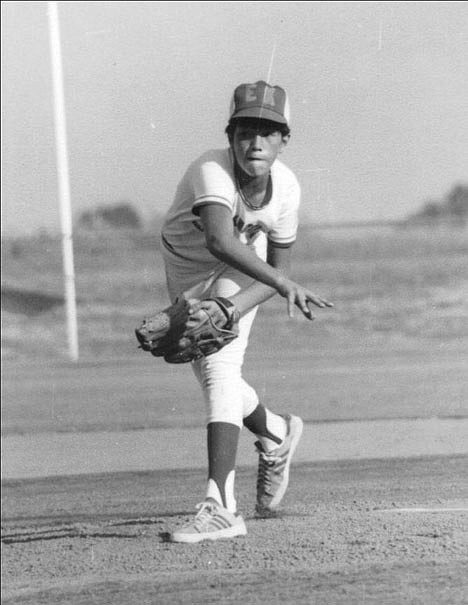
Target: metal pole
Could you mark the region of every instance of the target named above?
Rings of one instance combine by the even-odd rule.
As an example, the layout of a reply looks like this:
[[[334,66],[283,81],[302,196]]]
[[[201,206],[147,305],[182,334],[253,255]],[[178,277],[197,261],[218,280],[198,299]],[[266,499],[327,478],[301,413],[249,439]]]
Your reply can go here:
[[[55,134],[58,182],[61,225],[63,263],[68,343],[70,356],[73,361],[78,360],[79,355],[74,267],[73,250],[71,201],[69,179],[66,127],[66,119],[63,86],[63,78],[61,52],[60,31],[57,2],[48,2],[48,16],[53,89]]]

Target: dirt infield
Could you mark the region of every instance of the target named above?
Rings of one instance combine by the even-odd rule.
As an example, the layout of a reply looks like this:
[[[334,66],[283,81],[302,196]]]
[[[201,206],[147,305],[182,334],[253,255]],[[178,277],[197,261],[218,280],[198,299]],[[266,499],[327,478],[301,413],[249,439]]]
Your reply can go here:
[[[257,366],[262,395],[274,394],[278,410],[286,398],[291,380],[295,385],[298,411],[308,420],[303,449],[298,451],[281,517],[261,521],[253,517],[255,473],[252,445],[241,450],[237,480],[239,509],[246,517],[248,536],[230,541],[187,546],[168,543],[168,532],[186,521],[204,495],[206,476],[200,408],[186,397],[176,410],[170,402],[178,399],[181,380],[175,382],[169,368],[157,373],[154,364],[121,362],[68,364],[16,364],[8,369],[4,386],[4,446],[11,439],[21,447],[13,452],[15,465],[22,464],[21,446],[31,459],[32,442],[45,443],[45,454],[64,462],[56,477],[3,480],[2,489],[2,597],[6,604],[138,605],[251,603],[333,605],[466,605],[468,590],[468,456],[454,447],[454,426],[459,438],[466,423],[466,348],[462,342],[455,347],[428,349],[427,353],[380,351],[380,356],[347,352],[315,354],[307,374],[294,358],[279,374],[263,365]],[[174,443],[166,445],[176,431],[196,433],[201,458],[185,450],[177,471],[163,465],[147,472],[127,466],[142,456],[157,455],[143,438],[150,433],[160,434],[165,457],[175,461]],[[123,430],[109,455],[110,467],[93,466],[94,474],[74,474],[70,456],[75,452],[82,465],[94,455],[102,466],[107,449],[88,445],[104,436],[112,441],[112,429]],[[427,440],[426,457],[402,446],[416,435]],[[363,459],[365,429],[370,426],[377,459]],[[345,461],[316,458],[342,445]],[[35,455],[39,473],[46,468],[43,456]],[[138,370],[139,389],[127,387]],[[303,459],[309,438],[314,457]],[[448,438],[452,450],[439,449]],[[353,443],[359,460],[350,459]],[[150,397],[154,383],[158,386],[157,397]],[[352,423],[335,422],[353,415]],[[179,436],[175,448],[187,445]],[[345,424],[351,432],[346,438],[343,434]]]
[[[184,522],[204,493],[205,471],[189,470],[92,475],[3,482],[3,603],[108,605],[190,603],[299,603],[337,605],[465,604],[468,591],[468,456],[405,459],[323,462],[295,465],[281,515],[275,519],[257,519],[253,517],[255,469],[242,467],[238,472],[238,506],[247,519],[248,536],[228,541],[188,546],[167,542],[167,532]]]

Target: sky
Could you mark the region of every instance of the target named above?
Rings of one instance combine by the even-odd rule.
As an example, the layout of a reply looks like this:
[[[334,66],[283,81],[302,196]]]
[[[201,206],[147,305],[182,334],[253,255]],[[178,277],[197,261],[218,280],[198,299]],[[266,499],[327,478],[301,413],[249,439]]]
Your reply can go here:
[[[180,178],[190,162],[206,150],[226,146],[225,129],[231,95],[237,84],[263,79],[286,88],[291,104],[291,140],[281,159],[296,173],[302,188],[301,220],[314,223],[398,219],[419,210],[425,201],[442,199],[456,183],[468,183],[468,2],[88,2],[58,2],[64,82],[69,177],[73,217],[96,206],[130,202],[147,222],[168,208]],[[30,234],[40,230],[60,232],[60,220],[47,2],[2,2],[2,235]]]

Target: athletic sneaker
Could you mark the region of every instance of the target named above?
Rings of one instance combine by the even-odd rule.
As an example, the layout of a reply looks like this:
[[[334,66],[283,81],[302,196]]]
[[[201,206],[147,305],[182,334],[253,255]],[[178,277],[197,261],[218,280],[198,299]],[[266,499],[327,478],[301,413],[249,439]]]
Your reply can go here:
[[[213,499],[209,498],[197,505],[198,512],[193,522],[172,533],[171,538],[172,542],[196,543],[205,540],[216,540],[224,538],[230,538],[247,534],[247,530],[243,518],[239,515],[234,514],[230,512]]]
[[[303,429],[303,422],[299,417],[291,415],[284,415],[287,425],[287,433],[284,440],[280,446],[271,452],[266,452],[260,442],[254,443],[259,454],[259,460],[257,482],[257,494],[256,513],[261,516],[266,516],[271,512],[275,510],[280,503],[285,493],[288,486],[290,465],[293,455],[301,436]]]

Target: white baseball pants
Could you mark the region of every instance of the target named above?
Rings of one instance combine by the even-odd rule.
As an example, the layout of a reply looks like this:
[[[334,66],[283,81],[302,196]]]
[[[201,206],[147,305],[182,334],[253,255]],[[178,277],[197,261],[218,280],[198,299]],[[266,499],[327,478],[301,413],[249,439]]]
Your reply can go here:
[[[242,428],[243,419],[254,411],[259,402],[256,392],[242,377],[242,368],[251,328],[258,308],[257,306],[241,318],[239,326],[239,336],[218,352],[191,364],[194,372],[203,390],[206,408],[207,423],[222,422],[234,424]],[[171,303],[183,293],[188,298],[202,298],[218,296],[229,297],[254,282],[251,278],[223,263],[218,263],[215,268],[204,272],[194,270],[190,263],[185,263],[174,254],[162,247],[165,266],[167,285]]]

